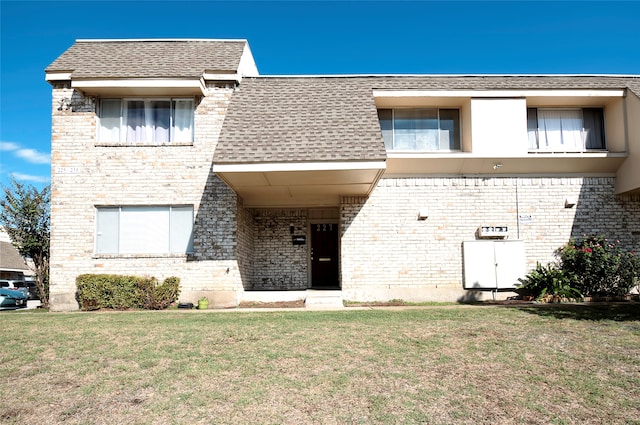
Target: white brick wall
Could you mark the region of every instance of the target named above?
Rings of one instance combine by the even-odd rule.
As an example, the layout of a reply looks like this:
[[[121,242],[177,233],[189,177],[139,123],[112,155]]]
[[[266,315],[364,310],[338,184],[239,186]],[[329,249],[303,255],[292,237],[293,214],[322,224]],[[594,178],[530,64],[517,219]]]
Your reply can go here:
[[[188,146],[100,146],[96,140],[96,125],[95,100],[81,95],[62,83],[53,86],[52,121],[52,191],[51,221],[51,303],[53,311],[75,309],[75,277],[84,273],[107,273],[151,275],[161,280],[170,276],[179,276],[182,284],[182,300],[193,301],[203,295],[208,295],[211,305],[236,305],[237,293],[242,288],[237,256],[236,227],[236,194],[211,173],[212,157],[233,87],[209,85],[207,95],[196,105],[194,143]],[[106,205],[176,205],[193,204],[195,216],[194,256],[121,256],[114,258],[94,255],[95,221],[95,207]],[[77,107],[59,109],[62,99],[72,97]],[[65,172],[57,172],[60,167],[67,167]]]
[[[181,301],[194,301],[208,295],[211,306],[236,306],[245,290],[304,289],[308,286],[308,245],[292,245],[289,227],[293,223],[296,234],[307,234],[308,209],[245,209],[233,191],[211,172],[212,159],[233,87],[209,85],[207,94],[196,104],[194,145],[170,146],[100,146],[96,141],[96,99],[78,94],[66,84],[56,83],[53,87],[52,110],[51,299],[52,310],[76,309],[75,278],[82,273],[112,273],[156,276],[159,280],[178,275],[182,284]],[[527,268],[554,260],[553,252],[572,237],[595,233],[621,241],[629,248],[640,252],[640,196],[614,196],[615,178],[507,177],[383,178],[369,198],[344,197],[341,206],[341,280],[346,299],[459,299],[462,289],[462,241],[475,239],[477,228],[483,225],[504,225],[509,227],[508,238],[525,240]],[[186,205],[195,206],[194,253],[189,256],[96,256],[94,248],[96,206],[121,205]],[[578,204],[572,209],[563,208],[567,197],[577,198]],[[428,219],[419,222],[418,210],[428,209]]]
[[[485,225],[505,225],[509,227],[508,238],[525,240],[527,269],[535,268],[536,260],[545,263],[554,259],[553,252],[571,238],[587,233],[603,234],[608,238],[622,241],[630,249],[640,250],[640,197],[618,197],[613,194],[615,178],[414,178],[382,179],[369,198],[343,198],[341,211],[342,219],[342,284],[345,291],[361,296],[368,290],[398,288],[413,288],[429,297],[424,288],[462,288],[462,241],[475,239],[478,227]],[[564,208],[566,197],[574,197],[579,203],[572,209]],[[430,214],[424,222],[417,219],[418,211],[425,207]]]

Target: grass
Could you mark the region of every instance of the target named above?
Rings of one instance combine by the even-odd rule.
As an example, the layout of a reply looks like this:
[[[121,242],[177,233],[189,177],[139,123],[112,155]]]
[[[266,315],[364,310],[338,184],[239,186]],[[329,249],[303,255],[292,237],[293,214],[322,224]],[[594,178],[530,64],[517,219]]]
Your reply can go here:
[[[639,424],[640,411],[640,303],[605,306],[565,305],[551,306],[443,306],[408,309],[387,309],[299,312],[200,311],[59,313],[3,312],[0,316],[4,330],[0,338],[0,423],[97,424],[372,424],[418,423],[423,424]]]

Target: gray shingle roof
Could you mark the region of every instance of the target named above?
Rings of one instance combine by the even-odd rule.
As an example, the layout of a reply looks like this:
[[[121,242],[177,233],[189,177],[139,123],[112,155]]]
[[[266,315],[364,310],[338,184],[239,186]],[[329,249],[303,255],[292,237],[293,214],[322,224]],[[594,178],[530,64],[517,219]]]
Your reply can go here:
[[[233,96],[223,126],[213,161],[219,164],[297,161],[338,161],[379,160],[387,157],[380,131],[372,90],[377,89],[414,90],[573,89],[631,89],[637,94],[640,87],[640,77],[592,76],[327,76],[323,77],[267,77],[245,78]]]
[[[525,90],[548,89],[624,89],[634,82],[640,83],[640,76],[629,77],[617,76],[572,76],[568,75],[542,76],[501,75],[473,76],[397,76],[363,77],[370,80],[369,84],[372,88],[387,89],[454,90]]]
[[[313,78],[244,78],[239,88],[234,94],[224,122],[214,159],[217,163],[239,163],[300,161],[356,161],[385,159],[386,155],[371,91],[361,84],[359,80],[317,77]]]
[[[630,80],[629,79],[628,84],[627,86],[636,96],[640,97],[640,78],[636,78],[638,79]]]
[[[46,68],[46,72],[72,72],[72,78],[200,78],[205,70],[214,72],[233,73],[237,71],[246,41],[242,40],[111,40],[109,41],[78,41]]]
[[[0,241],[0,269],[5,270],[28,270],[27,266],[17,250],[10,242]]]

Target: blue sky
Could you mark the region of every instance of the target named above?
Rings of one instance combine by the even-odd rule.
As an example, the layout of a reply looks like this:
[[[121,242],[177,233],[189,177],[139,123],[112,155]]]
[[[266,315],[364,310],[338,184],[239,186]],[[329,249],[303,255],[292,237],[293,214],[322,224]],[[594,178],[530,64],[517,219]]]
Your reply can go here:
[[[236,2],[186,1],[44,1],[0,1],[0,183],[7,186],[11,173],[20,181],[40,187],[50,181],[51,89],[44,79],[44,68],[78,39],[106,38],[247,38],[261,74],[453,74],[640,74],[640,1],[613,2],[581,1],[494,2],[368,1],[343,2],[333,1]]]

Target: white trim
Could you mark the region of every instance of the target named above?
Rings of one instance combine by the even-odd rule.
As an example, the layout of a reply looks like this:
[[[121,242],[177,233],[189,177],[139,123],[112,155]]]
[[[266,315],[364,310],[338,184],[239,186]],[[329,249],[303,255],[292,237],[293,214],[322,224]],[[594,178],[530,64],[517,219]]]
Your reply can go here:
[[[56,73],[46,73],[45,80],[48,81],[71,80],[71,72],[58,72]]]
[[[243,77],[254,77],[259,76],[259,72],[248,43],[246,43],[243,49],[243,52],[239,62],[237,72]]]
[[[241,76],[237,73],[230,74],[228,73],[222,73],[204,72],[203,74],[203,78],[204,80],[225,81],[239,81],[241,80]]]
[[[159,79],[142,78],[138,79],[102,79],[80,80],[73,80],[70,87],[82,90],[90,89],[119,88],[129,88],[133,89],[148,88],[182,88],[197,89],[204,95],[206,92],[206,88],[202,79]]]
[[[600,90],[596,89],[584,90],[554,90],[550,89],[538,90],[385,90],[373,89],[374,98],[420,97],[502,97],[511,98],[534,97],[624,97],[625,90]]]
[[[268,163],[246,164],[213,164],[212,171],[219,173],[246,172],[275,172],[298,171],[331,171],[375,169],[382,170],[386,169],[386,161],[364,161],[362,162],[319,162],[289,163]]]
[[[113,87],[132,87],[139,88],[172,87],[202,88],[203,84],[201,79],[160,79],[140,78],[138,79],[107,79],[75,80],[72,83],[72,87],[85,87],[90,88]]]
[[[147,42],[151,41],[155,42],[184,41],[199,41],[232,42],[247,42],[247,39],[229,39],[195,38],[143,38],[139,39],[76,39],[75,42],[95,42],[99,43],[106,42]]]
[[[403,178],[453,178],[476,178],[480,177],[485,178],[548,178],[607,178],[616,177],[616,173],[609,173],[605,172],[601,173],[589,173],[577,172],[575,173],[550,172],[546,173],[526,173],[522,174],[512,173],[433,173],[394,173],[386,174],[379,180],[385,180]]]
[[[423,153],[419,152],[415,153],[399,152],[388,151],[386,156],[390,159],[493,159],[497,160],[508,159],[523,159],[546,158],[560,158],[564,159],[575,158],[624,158],[628,157],[628,152],[608,152],[600,150],[586,150],[583,152],[539,151],[533,150],[521,155],[502,156],[490,155],[481,155],[465,152],[460,152],[440,153],[436,152],[432,153]]]
[[[486,77],[490,78],[497,77],[579,77],[597,77],[620,78],[639,78],[640,74],[302,74],[298,75],[292,74],[283,74],[281,75],[262,75],[262,77],[279,78],[315,78],[320,77],[324,78],[331,77],[341,77],[339,78],[350,77],[358,78],[365,77],[432,77],[439,78],[462,77]]]

